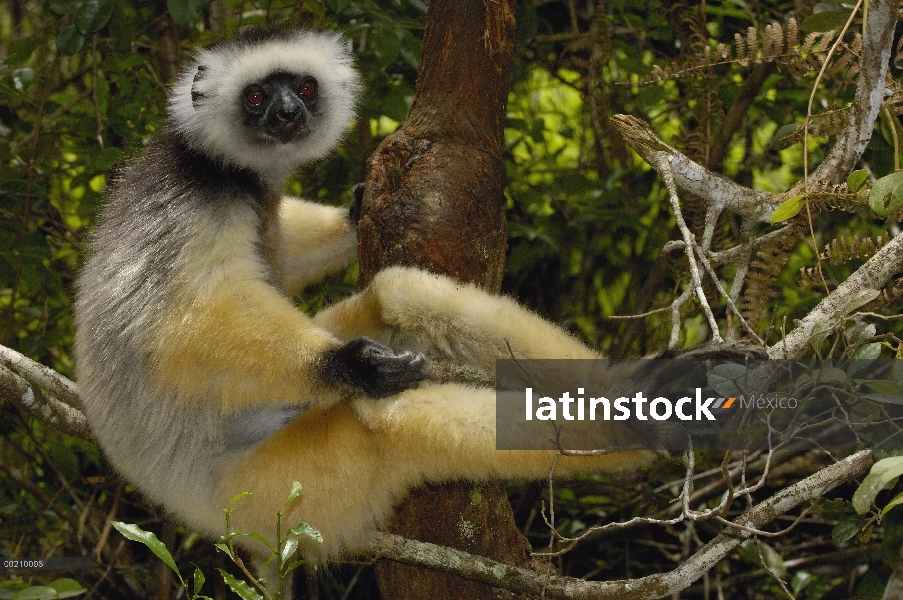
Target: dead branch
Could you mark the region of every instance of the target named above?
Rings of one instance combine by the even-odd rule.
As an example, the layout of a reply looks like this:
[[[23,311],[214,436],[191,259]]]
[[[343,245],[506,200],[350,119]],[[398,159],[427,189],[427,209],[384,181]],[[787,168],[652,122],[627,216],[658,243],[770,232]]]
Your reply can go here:
[[[667,251],[683,245],[689,259],[693,288],[699,285],[698,269],[690,247],[696,246],[701,257],[718,263],[730,259],[737,261],[738,270],[729,294],[719,291],[730,304],[737,298],[757,243],[753,232],[757,222],[766,221],[782,202],[803,194],[827,190],[844,181],[859,159],[868,143],[885,94],[885,82],[892,45],[898,0],[881,0],[870,4],[859,75],[849,121],[826,158],[812,175],[780,194],[752,190],[725,179],[695,162],[661,140],[647,123],[628,115],[614,115],[611,121],[630,147],[659,172],[668,184],[672,179],[679,186],[703,199],[708,204],[701,242],[697,244],[682,226],[683,242],[670,242]],[[797,356],[806,346],[817,324],[829,325],[865,303],[860,301],[883,287],[891,276],[903,269],[903,242],[894,239],[825,299],[778,344],[767,349],[772,358]],[[719,254],[716,260],[712,260],[710,244],[715,225],[721,213],[725,208],[741,216],[743,230],[746,234],[736,248]],[[720,339],[717,328],[713,327],[713,339]],[[674,212],[680,224],[679,205]],[[718,283],[717,278],[709,271],[708,276]],[[668,185],[673,204],[675,195]]]
[[[24,410],[63,432],[84,439],[92,439],[85,415],[81,411],[82,406],[78,390],[75,383],[54,370],[42,365],[7,347],[0,346],[0,396],[7,398]]]
[[[757,505],[733,522],[737,527],[729,527],[704,546],[689,559],[673,571],[632,580],[593,582],[535,572],[500,563],[452,549],[378,532],[371,537],[371,550],[381,558],[394,560],[402,563],[456,572],[466,577],[515,592],[540,595],[545,589],[545,597],[552,598],[586,600],[642,600],[666,597],[682,590],[723,559],[745,539],[752,536],[748,529],[761,529],[777,517],[809,501],[815,500],[837,486],[866,472],[872,464],[871,451],[865,450],[850,456],[781,491]]]

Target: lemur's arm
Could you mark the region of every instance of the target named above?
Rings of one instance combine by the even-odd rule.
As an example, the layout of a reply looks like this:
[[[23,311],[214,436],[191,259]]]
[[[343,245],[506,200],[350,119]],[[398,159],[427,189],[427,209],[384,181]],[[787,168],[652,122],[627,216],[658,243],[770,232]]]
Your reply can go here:
[[[297,309],[287,296],[270,284],[267,262],[255,249],[259,239],[257,222],[246,208],[234,207],[230,217],[221,218],[221,227],[196,230],[196,236],[182,250],[171,299],[155,318],[155,332],[148,350],[158,386],[173,391],[182,403],[217,401],[225,414],[265,404],[302,404],[328,406],[345,398],[365,395],[377,398],[406,389],[420,380],[422,358],[409,354],[395,355],[386,348],[368,340],[341,340]],[[336,211],[320,211],[314,222],[335,224]],[[290,213],[299,207],[321,209],[320,205],[293,203]],[[314,229],[311,236],[323,231]]]
[[[286,196],[282,200],[279,212],[279,235],[276,245],[276,260],[280,273],[280,285],[283,291],[290,295],[297,294],[303,287],[347,266],[357,257],[357,239],[355,227],[346,208],[324,205],[294,197]]]

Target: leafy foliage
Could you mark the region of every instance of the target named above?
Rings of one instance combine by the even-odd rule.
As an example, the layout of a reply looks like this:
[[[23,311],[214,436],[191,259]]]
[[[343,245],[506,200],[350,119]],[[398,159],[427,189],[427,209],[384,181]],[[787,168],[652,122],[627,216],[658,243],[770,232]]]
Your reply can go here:
[[[647,0],[576,3],[521,1],[517,3],[518,43],[506,131],[509,223],[509,267],[505,291],[615,356],[642,356],[665,348],[671,314],[653,313],[641,319],[610,319],[665,307],[688,286],[685,259],[661,249],[676,233],[666,191],[657,175],[625,146],[607,121],[614,112],[641,116],[669,143],[735,181],[770,191],[784,190],[824,157],[827,139],[845,124],[861,44],[859,16],[845,36],[839,33],[851,14],[847,6],[790,1],[675,3]],[[115,0],[10,0],[0,14],[0,341],[71,377],[71,289],[110,171],[136,153],[163,124],[166,87],[191,47],[212,42],[246,25],[268,23],[339,29],[351,39],[368,88],[348,143],[329,161],[306,170],[289,185],[289,192],[339,204],[348,202],[352,185],[362,180],[364,164],[381,139],[405,118],[413,96],[426,3],[416,0],[328,0],[318,1],[170,0],[165,3],[128,3]],[[119,568],[109,572],[71,573],[96,597],[152,597],[156,588],[176,585],[149,553],[119,551],[106,524],[115,517],[157,532],[183,570],[192,562],[208,574],[223,566],[195,536],[159,519],[105,467],[94,445],[64,436],[24,416],[0,398],[0,555],[96,555]],[[759,233],[785,226],[786,232],[759,248],[738,302],[756,330],[775,343],[785,325],[800,317],[888,238],[888,221],[899,215],[896,187],[884,192],[877,182],[893,174],[898,160],[903,87],[892,82],[880,127],[862,161],[874,185],[863,182],[798,200],[784,223],[762,224]],[[833,562],[810,560],[817,546],[863,549],[857,560],[877,572],[878,533],[893,538],[896,509],[868,530],[853,509],[832,507],[807,520],[794,535],[749,547],[711,572],[731,597],[768,598],[782,592],[769,572],[784,573],[798,598],[837,597],[868,582],[841,555]],[[694,546],[716,533],[714,524],[694,530],[641,530],[587,544],[555,561],[563,573],[591,578],[611,578],[667,571]],[[680,469],[664,463],[638,482],[589,477],[555,492],[558,528],[575,532],[594,523],[646,513],[669,502]],[[323,598],[370,597],[370,575],[353,565],[305,576],[307,589]],[[538,549],[549,541],[541,516],[542,487],[527,484],[511,490],[521,524]],[[902,355],[898,319],[850,336],[837,331],[837,352],[852,352],[882,336],[884,354]],[[307,292],[301,306],[312,312],[355,289],[355,268]],[[682,348],[696,346],[710,333],[703,319],[689,307],[680,312]],[[728,215],[718,222],[714,250],[727,250],[736,238],[740,222]],[[899,282],[862,310],[892,313],[903,288]],[[840,44],[814,94],[818,113],[807,116],[810,90],[833,42]],[[782,463],[774,486],[805,472],[816,458]],[[687,197],[688,222],[699,231],[703,210]],[[713,294],[709,294],[723,327],[740,331]],[[719,266],[717,275],[728,285],[736,270]],[[802,134],[809,135],[807,157],[802,150]],[[462,52],[474,50],[470,41],[460,41]]]

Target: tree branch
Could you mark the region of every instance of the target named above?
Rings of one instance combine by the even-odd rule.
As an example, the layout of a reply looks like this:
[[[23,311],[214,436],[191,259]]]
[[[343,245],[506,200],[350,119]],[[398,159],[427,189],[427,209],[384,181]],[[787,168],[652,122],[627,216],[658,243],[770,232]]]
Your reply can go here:
[[[865,473],[872,464],[871,450],[863,450],[821,470],[760,503],[734,521],[737,527],[729,527],[704,546],[690,558],[673,571],[632,580],[593,582],[535,572],[501,563],[456,550],[380,532],[371,535],[371,551],[383,559],[390,559],[402,563],[458,573],[462,576],[516,592],[570,600],[642,600],[667,597],[684,589],[725,557],[744,540],[753,536],[747,529],[760,529],[779,516],[809,501],[815,500],[837,486]]]
[[[811,311],[779,342],[768,348],[767,352],[771,358],[791,358],[799,356],[806,347],[813,335],[830,327],[839,319],[878,296],[880,290],[903,266],[903,235],[897,235],[877,252],[825,298]]]
[[[877,0],[870,5],[857,84],[849,121],[826,158],[809,178],[778,194],[753,190],[725,179],[695,162],[661,140],[645,121],[626,115],[613,115],[611,122],[629,145],[667,180],[672,177],[678,185],[702,198],[707,204],[705,230],[700,247],[705,256],[709,253],[710,234],[722,210],[728,209],[742,217],[744,228],[752,231],[758,221],[766,221],[783,201],[803,194],[827,190],[834,185],[844,182],[867,146],[885,95],[885,82],[892,45],[898,0]],[[903,240],[894,239],[827,297],[778,344],[767,349],[772,358],[797,356],[805,347],[817,326],[823,327],[864,304],[863,300],[885,285],[891,276],[903,269]],[[745,276],[748,259],[756,247],[756,238],[752,235],[729,253],[738,261],[739,269],[729,299],[735,299]]]
[[[63,432],[87,440],[91,439],[91,433],[84,415],[78,389],[74,382],[57,372],[5,346],[0,346],[0,396],[7,398],[24,410]]]
[[[545,594],[547,598],[636,600],[663,597],[681,590],[700,577],[750,535],[750,530],[760,529],[781,515],[805,502],[816,499],[835,487],[865,472],[871,465],[871,451],[862,451],[836,463],[783,490],[735,520],[736,528],[728,528],[675,570],[634,580],[603,582],[589,582],[562,576],[553,576],[510,565],[442,546],[421,542],[382,532],[372,534],[370,551],[382,558],[401,563],[439,570],[519,593]],[[77,388],[70,380],[10,349],[0,346],[0,356],[5,364],[15,364],[22,376],[0,365],[0,393],[47,422],[69,434],[88,439],[90,435],[83,414],[76,408],[39,392],[35,394],[29,407],[19,400],[35,390],[35,379],[42,381],[55,389],[65,390],[68,403],[80,405]],[[903,254],[903,235],[890,243]]]

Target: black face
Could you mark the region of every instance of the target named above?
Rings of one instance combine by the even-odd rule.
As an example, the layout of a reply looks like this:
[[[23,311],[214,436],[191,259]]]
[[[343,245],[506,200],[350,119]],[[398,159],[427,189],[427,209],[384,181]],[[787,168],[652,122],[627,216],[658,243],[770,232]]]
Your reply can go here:
[[[316,109],[318,97],[318,83],[314,78],[306,75],[295,75],[284,73],[275,73],[260,81],[250,84],[244,88],[241,99],[245,114],[245,124],[260,141],[271,143],[290,143],[306,136],[310,131],[310,120]]]

